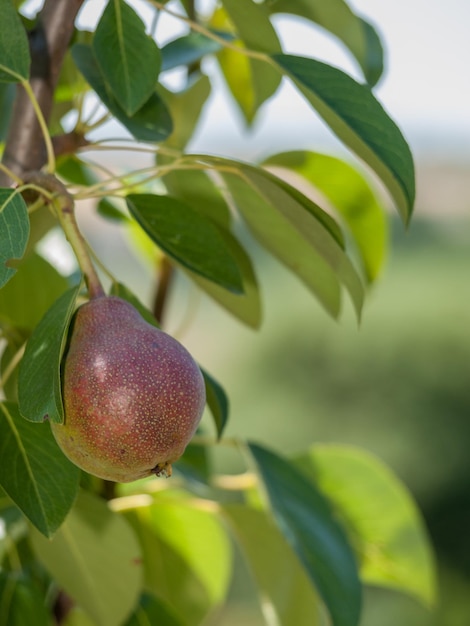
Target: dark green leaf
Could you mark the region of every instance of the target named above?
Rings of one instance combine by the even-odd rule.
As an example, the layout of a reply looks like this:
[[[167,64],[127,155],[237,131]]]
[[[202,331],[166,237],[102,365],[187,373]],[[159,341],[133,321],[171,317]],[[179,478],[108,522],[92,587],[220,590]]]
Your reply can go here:
[[[50,538],[63,522],[75,499],[78,490],[80,470],[65,457],[54,440],[49,424],[33,424],[23,419],[14,403],[2,403],[0,407],[0,457],[3,461],[0,465],[0,483],[9,496],[41,533]]]
[[[336,520],[326,499],[291,463],[258,445],[250,444],[249,448],[255,460],[268,495],[275,519],[284,536],[303,564],[308,574],[316,586],[329,611],[334,626],[358,626],[360,617],[361,603],[361,588],[354,556],[343,531]]]
[[[72,49],[72,54],[75,62],[87,81],[109,110],[129,131],[137,140],[153,142],[163,141],[172,133],[172,123],[170,115],[166,106],[157,94],[153,93],[145,103],[133,116],[129,116],[120,105],[112,93],[103,76],[96,61],[92,48],[84,44],[75,44]]]
[[[204,56],[218,52],[222,48],[222,44],[200,33],[194,32],[189,33],[189,34],[174,40],[163,46],[161,50],[162,64],[161,71],[173,69],[182,65],[188,66],[201,60]],[[233,40],[233,35],[223,31],[214,31],[218,36],[228,40]]]
[[[371,25],[353,13],[347,3],[343,0],[299,0],[274,0],[268,4],[272,12],[293,14],[313,21],[340,39],[350,50],[358,62],[368,83],[372,86],[376,84],[383,71],[383,50],[379,37]]]
[[[39,422],[49,419],[53,422],[62,423],[64,414],[63,409],[61,386],[60,368],[62,356],[65,348],[68,328],[74,311],[76,299],[80,289],[79,285],[65,292],[46,313],[35,329],[29,340],[20,366],[18,386],[18,393],[20,412],[28,420]]]
[[[272,520],[266,513],[240,505],[233,504],[223,506],[223,514],[227,519],[237,541],[240,545],[257,584],[261,604],[268,602],[276,618],[275,623],[281,626],[321,626],[320,601],[310,580],[300,562]]]
[[[385,212],[367,181],[358,170],[347,163],[334,157],[317,153],[304,151],[293,151],[274,155],[265,161],[265,165],[271,165],[285,167],[301,175],[319,190],[339,213],[350,230],[359,253],[368,281],[372,282],[378,275],[384,263],[387,245],[387,221]]]
[[[101,626],[115,626],[122,623],[131,613],[140,594],[142,583],[142,553],[134,533],[124,518],[110,509],[105,501],[87,492],[81,492],[74,507],[52,540],[47,540],[36,532],[32,532],[31,540],[35,551],[41,562],[53,577],[59,587],[81,606]]]
[[[13,4],[10,0],[1,0],[0,5],[1,17],[0,40],[0,82],[21,82],[29,78],[30,62],[30,58],[29,45],[25,29]]]
[[[11,116],[16,93],[16,88],[14,84],[10,83],[0,83],[0,141],[4,142],[6,138],[9,129]]]
[[[28,213],[26,205],[21,195],[10,189],[0,189],[0,287],[6,284],[11,277],[15,274],[16,270],[12,267],[5,265],[12,259],[20,259],[24,254],[28,241],[30,229]]]
[[[189,269],[235,293],[242,292],[243,286],[240,271],[234,258],[226,247],[223,238],[215,225],[187,205],[174,198],[149,194],[130,194],[126,199],[130,212],[153,241],[171,257]]]
[[[155,596],[145,592],[141,597],[138,606],[130,618],[124,626],[185,626],[184,624],[164,602]]]
[[[44,599],[42,595],[31,579],[26,578],[26,576],[17,572],[12,572],[0,571],[0,626],[24,626],[30,624],[36,626],[51,626],[51,620],[49,614],[45,606]]]
[[[252,122],[261,105],[273,95],[279,87],[281,78],[272,67],[263,61],[240,53],[232,48],[224,48],[219,53],[217,57],[227,84],[248,123]],[[281,52],[281,47],[275,31],[269,20],[269,15],[264,6],[256,3],[251,0],[225,0],[224,9],[220,8],[214,14],[211,21],[215,28],[236,32],[238,36],[234,43],[242,47],[268,53]]]
[[[400,130],[387,114],[373,95],[369,87],[358,83],[340,70],[310,58],[280,54],[275,54],[271,57],[293,81],[337,136],[375,171],[388,189],[395,202],[403,220],[407,223],[411,215],[415,197],[414,165],[410,150]]]
[[[7,323],[12,326],[28,329],[33,329],[52,304],[68,287],[67,279],[58,273],[56,269],[34,251],[20,264],[18,272],[0,292],[0,323]]]
[[[227,396],[221,385],[212,377],[206,371],[202,370],[206,391],[206,400],[213,416],[217,431],[217,435],[220,440],[228,420],[229,408],[229,404]]]
[[[98,23],[93,40],[93,49],[102,73],[114,96],[127,115],[131,117],[139,110],[150,97],[155,90],[161,63],[160,53],[154,41],[145,33],[145,25],[133,9],[122,0],[110,0],[107,5]]]
[[[334,505],[339,516],[343,519],[348,530],[360,563],[361,577],[365,583],[397,589],[413,595],[429,607],[436,601],[436,573],[429,539],[421,516],[406,487],[379,460],[363,450],[337,445],[314,445],[308,452],[296,458],[296,464],[310,480],[320,487]]]
[[[103,217],[111,221],[119,223],[127,222],[129,219],[127,215],[119,209],[111,202],[104,198],[98,202],[97,209],[97,213]]]

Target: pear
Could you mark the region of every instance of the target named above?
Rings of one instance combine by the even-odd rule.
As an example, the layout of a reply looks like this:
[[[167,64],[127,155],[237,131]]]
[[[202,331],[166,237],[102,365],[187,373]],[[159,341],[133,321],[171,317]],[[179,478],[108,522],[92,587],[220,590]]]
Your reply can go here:
[[[128,482],[154,474],[171,475],[171,464],[181,456],[199,424],[205,405],[205,385],[200,369],[187,350],[175,339],[145,321],[133,306],[121,298],[101,295],[80,306],[74,316],[69,345],[63,363],[63,393],[65,418],[63,424],[50,423],[57,443],[68,458],[82,469],[103,479],[118,482]]]

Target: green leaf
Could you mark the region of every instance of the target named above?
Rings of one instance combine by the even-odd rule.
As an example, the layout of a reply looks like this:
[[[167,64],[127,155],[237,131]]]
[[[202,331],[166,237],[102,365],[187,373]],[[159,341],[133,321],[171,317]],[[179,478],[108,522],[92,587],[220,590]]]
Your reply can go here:
[[[0,141],[5,142],[10,126],[10,122],[16,93],[16,86],[12,83],[0,83]]]
[[[224,229],[229,229],[232,221],[229,209],[218,185],[208,176],[206,172],[198,170],[178,170],[176,169],[163,176],[162,179],[170,195],[180,200],[203,216],[208,218],[215,223]],[[177,147],[183,147],[183,145]]]
[[[269,4],[271,12],[293,14],[313,21],[340,39],[350,50],[358,62],[368,83],[372,86],[376,84],[383,71],[383,50],[379,37],[371,25],[361,18],[354,14],[348,5],[344,0],[330,0],[326,2],[322,0],[273,0]]]
[[[127,301],[134,306],[146,322],[159,328],[160,326],[150,310],[142,304],[142,302],[123,284],[115,281],[112,284],[110,291],[110,295],[119,297]]]
[[[207,486],[210,473],[209,458],[207,446],[197,444],[189,443],[184,452],[183,456],[178,459],[172,466],[174,470],[183,475],[186,481],[190,483],[197,484],[197,488],[201,489],[201,485]]]
[[[10,497],[41,533],[50,538],[61,524],[71,507],[77,494],[80,472],[78,468],[68,461],[56,444],[48,424],[33,424],[23,419],[14,403],[2,403],[0,407],[0,457],[3,461],[0,465],[0,484]]]
[[[400,130],[387,114],[373,95],[369,87],[358,83],[340,70],[310,58],[280,54],[275,54],[271,57],[292,80],[336,135],[374,170],[388,189],[396,204],[403,221],[407,223],[411,215],[415,197],[414,165],[410,150]]]
[[[142,578],[142,554],[134,533],[123,517],[111,511],[104,501],[86,492],[81,492],[74,507],[52,540],[47,540],[36,532],[32,532],[31,538],[34,550],[40,560],[61,588],[101,626],[116,626],[128,618],[140,594]]]
[[[6,284],[11,277],[15,274],[16,270],[12,267],[7,266],[7,262],[13,259],[20,259],[24,254],[28,241],[30,229],[29,224],[29,220],[27,208],[22,196],[11,189],[0,189],[0,287]]]
[[[130,618],[124,626],[150,626],[154,625],[163,626],[186,626],[174,614],[174,612],[161,600],[155,596],[145,592],[141,597],[138,606]]]
[[[197,125],[200,120],[202,110],[211,92],[211,86],[209,78],[205,75],[200,75],[193,79],[187,88],[176,93],[169,90],[164,90],[161,86],[159,91],[162,95],[167,103],[171,111],[173,122],[173,131],[169,138],[165,142],[167,146],[179,150],[183,150],[192,136]],[[168,162],[164,155],[158,155],[158,163]],[[202,174],[199,172],[188,172],[178,172],[177,175],[196,174]]]
[[[240,38],[249,49],[268,53],[281,52],[281,46],[275,30],[269,19],[269,14],[265,6],[250,0],[222,0],[222,4],[225,10],[236,30]]]
[[[39,626],[51,626],[51,619],[44,603],[44,599],[42,595],[31,579],[20,573],[16,572],[12,572],[0,571],[0,626],[24,626],[28,624]]]
[[[154,92],[141,108],[134,115],[129,116],[120,105],[112,93],[103,76],[98,65],[91,47],[84,44],[75,44],[72,49],[72,53],[75,63],[90,85],[114,117],[125,126],[136,139],[142,141],[157,142],[165,139],[172,133],[172,121],[167,108],[159,96]]]
[[[31,60],[30,58],[29,45],[25,29],[11,0],[0,0],[0,9],[2,21],[0,32],[0,82],[21,82],[29,79],[30,64]]]
[[[98,202],[97,207],[97,213],[101,216],[113,222],[120,223],[126,223],[129,219],[127,215],[114,205],[116,204],[108,201],[105,197]]]
[[[192,31],[188,34],[169,42],[161,48],[162,66],[160,71],[167,71],[183,65],[188,66],[198,62],[206,55],[213,54],[221,50],[222,44],[200,33]],[[234,36],[229,33],[222,31],[214,31],[218,36],[228,40],[232,40]]]
[[[61,388],[60,366],[66,343],[68,329],[75,307],[76,300],[81,285],[77,285],[64,293],[47,312],[36,327],[29,340],[19,369],[18,393],[20,413],[27,419],[36,422],[41,422],[48,419],[56,423],[62,423],[64,417]]]
[[[205,371],[201,370],[204,378],[206,393],[206,400],[215,422],[217,432],[217,436],[220,440],[228,420],[229,410],[229,403],[227,395],[221,385],[209,374]]]
[[[306,453],[297,458],[297,465],[327,495],[344,521],[360,562],[360,573],[363,581],[375,585],[393,588],[411,594],[429,607],[436,601],[436,572],[430,542],[421,515],[406,488],[383,463],[369,453],[359,449],[338,445],[326,446],[315,445]]]
[[[224,48],[218,53],[217,58],[228,86],[247,122],[251,123],[262,104],[276,92],[281,82],[281,78],[275,69],[262,60],[247,56],[241,52],[236,51],[232,48]],[[223,0],[224,7],[215,11],[211,19],[211,25],[216,28],[237,33],[238,38],[232,43],[240,47],[262,52],[271,53],[281,52],[281,47],[275,31],[269,20],[268,12],[263,5],[257,4],[250,0]]]
[[[28,329],[33,329],[51,305],[68,287],[67,279],[58,273],[56,269],[34,251],[19,266],[19,270],[6,286],[0,292],[0,323],[7,323],[12,326]],[[34,306],[30,306],[33,301]]]
[[[282,535],[273,522],[264,512],[255,510],[241,505],[233,504],[223,506],[223,516],[226,517],[237,541],[240,545],[256,582],[262,606],[268,605],[276,618],[275,623],[281,626],[321,626],[319,599],[313,586],[301,564]]]
[[[145,571],[145,585],[148,590],[168,605],[185,626],[199,626],[208,612],[222,603],[227,592],[231,574],[231,547],[226,533],[216,517],[212,513],[193,506],[184,501],[164,500],[160,497],[148,504],[136,499],[136,507],[132,508],[132,499],[123,499],[122,509],[127,508],[126,517],[130,520],[137,532],[142,546]],[[121,507],[120,503],[116,500],[116,506]],[[188,593],[181,592],[188,589]]]
[[[222,230],[221,233],[226,243],[227,248],[237,260],[238,267],[242,275],[243,287],[243,294],[237,294],[232,293],[210,281],[192,272],[187,272],[195,283],[220,305],[242,322],[252,328],[257,329],[260,327],[262,319],[262,312],[258,282],[255,273],[250,257],[236,239],[228,230]]]
[[[329,227],[325,228],[324,216],[319,219],[318,214],[321,210],[298,191],[266,172],[246,167],[242,171],[242,176],[234,174],[222,174],[228,189],[239,211],[256,238],[261,244],[298,276],[312,291],[328,312],[336,319],[340,309],[340,293],[339,280],[348,289],[359,317],[364,297],[362,284],[351,262]]]
[[[174,260],[191,270],[235,293],[242,292],[243,286],[240,271],[234,258],[226,247],[223,238],[215,225],[185,204],[174,198],[149,194],[130,194],[126,198],[129,211],[154,242]]]
[[[62,626],[97,626],[97,623],[89,617],[89,615],[81,608],[76,606],[72,606],[66,616],[64,621],[62,622]]]
[[[114,96],[127,115],[131,117],[139,110],[150,97],[155,90],[161,63],[160,53],[153,39],[146,34],[144,24],[135,11],[122,0],[109,0],[96,28],[93,40],[93,49],[102,73]]]
[[[327,607],[334,626],[358,626],[361,607],[361,588],[354,556],[342,529],[336,520],[326,499],[290,462],[255,444],[250,444],[249,449],[255,460],[269,498],[275,520],[284,536],[301,561]]]
[[[387,246],[387,221],[384,209],[367,181],[358,170],[342,160],[323,154],[305,151],[292,151],[274,155],[265,160],[264,165],[284,167],[301,175],[322,193],[343,218],[351,233],[358,250],[367,279],[370,283],[376,279],[383,265]]]

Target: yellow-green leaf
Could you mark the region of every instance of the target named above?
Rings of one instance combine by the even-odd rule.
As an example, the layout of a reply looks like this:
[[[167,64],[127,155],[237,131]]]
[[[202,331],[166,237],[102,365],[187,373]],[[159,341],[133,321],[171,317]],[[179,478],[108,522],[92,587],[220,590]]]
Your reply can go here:
[[[315,482],[328,497],[345,523],[352,543],[360,561],[360,574],[364,582],[404,591],[416,597],[429,607],[436,599],[436,576],[433,556],[428,536],[420,512],[406,488],[381,461],[363,450],[341,445],[313,445],[307,453],[297,458],[297,464],[311,480]]]

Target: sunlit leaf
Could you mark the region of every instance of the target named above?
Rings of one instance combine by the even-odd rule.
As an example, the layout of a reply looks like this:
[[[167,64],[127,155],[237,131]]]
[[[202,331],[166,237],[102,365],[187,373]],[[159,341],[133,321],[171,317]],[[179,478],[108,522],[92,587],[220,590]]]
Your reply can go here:
[[[413,595],[430,607],[436,599],[436,580],[434,563],[429,540],[421,515],[406,488],[383,463],[366,451],[345,446],[334,445],[328,446],[315,445],[306,453],[297,458],[297,464],[311,480],[315,482],[330,499],[349,530],[350,537],[360,562],[360,574],[364,582],[400,590]]]
[[[298,0],[271,0],[268,4],[272,12],[293,14],[311,20],[337,37],[348,47],[358,62],[368,83],[372,86],[376,84],[383,71],[383,49],[379,38],[376,32],[370,24],[358,16],[354,14],[348,4],[343,0]]]
[[[98,65],[91,47],[84,44],[75,44],[72,49],[72,54],[75,62],[87,81],[116,119],[123,124],[136,139],[143,141],[157,142],[165,139],[172,133],[172,121],[167,108],[159,96],[154,92],[140,109],[133,115],[129,116],[120,105],[112,93],[103,76]]]
[[[102,73],[114,96],[127,115],[131,117],[139,110],[150,97],[155,90],[161,62],[159,50],[151,37],[146,34],[144,23],[132,8],[122,0],[111,0],[107,5],[98,23],[93,39],[93,49]]]
[[[358,83],[342,71],[326,64],[310,58],[275,53],[272,58],[285,73],[290,76],[296,85],[336,135],[374,170],[388,189],[404,222],[408,222],[412,212],[415,196],[414,164],[410,150],[401,132],[373,95],[369,87]]]
[[[210,611],[222,603],[229,585],[231,569],[231,552],[230,543],[225,531],[218,520],[211,512],[199,509],[182,500],[169,501],[157,497],[153,503],[144,502],[140,497],[135,497],[135,507],[131,497],[121,505],[118,500],[115,505],[126,512],[126,516],[135,528],[142,546],[145,572],[145,585],[148,590],[168,605],[185,626],[199,626]]]
[[[31,63],[28,40],[25,29],[13,4],[10,0],[0,0],[1,21],[0,40],[0,82],[20,82],[29,78],[30,64]]]
[[[263,61],[236,51],[233,47],[247,48],[268,53],[281,52],[281,47],[275,31],[269,20],[269,15],[264,6],[248,0],[228,0],[223,2],[224,6],[216,10],[211,19],[211,23],[215,28],[233,32],[235,37],[231,48],[224,48],[218,53],[217,58],[228,86],[235,100],[239,106],[248,123],[252,122],[261,105],[273,95],[279,87],[281,78],[272,67]]]
[[[24,254],[28,241],[30,229],[27,208],[22,196],[11,189],[0,189],[0,287],[6,284],[16,271],[13,267],[6,265],[11,259],[20,259]]]
[[[326,499],[305,476],[288,461],[258,445],[250,444],[249,448],[254,458],[269,499],[275,520],[284,536],[301,561],[327,607],[334,626],[358,626],[361,607],[361,589],[355,560],[343,529],[338,523]]]
[[[142,582],[142,557],[141,550],[133,531],[123,517],[109,509],[105,501],[83,491],[67,518],[52,540],[48,540],[34,531],[31,537],[34,549],[42,563],[53,577],[58,585],[101,626],[116,626],[128,618],[139,596]]]
[[[57,423],[62,423],[64,414],[62,399],[60,369],[61,361],[66,342],[68,328],[74,311],[76,298],[80,289],[80,284],[64,293],[52,306],[47,312],[36,327],[27,343],[25,353],[20,365],[18,385],[18,395],[20,412],[26,419],[36,422],[41,422],[47,419]]]
[[[319,599],[313,586],[299,560],[293,552],[283,536],[267,514],[241,505],[232,504],[223,506],[223,514],[228,520],[237,541],[242,549],[248,564],[257,584],[261,605],[269,604],[276,617],[276,623],[280,626],[321,626]]]
[[[281,183],[263,173],[252,170],[242,170],[243,177],[233,174],[222,174],[237,207],[250,229],[261,244],[296,274],[313,292],[324,307],[333,317],[337,317],[340,309],[340,280],[349,291],[359,317],[364,295],[360,280],[345,252],[324,226],[308,208],[313,203],[307,204],[307,199],[291,187]]]
[[[387,247],[387,221],[385,212],[369,184],[359,171],[346,162],[332,156],[306,151],[292,151],[274,155],[265,161],[265,165],[282,167],[299,174],[321,192],[346,223],[357,247],[368,281],[373,281],[379,273],[383,265]]]
[[[174,92],[160,88],[160,92],[163,96],[171,111],[173,123],[173,131],[164,144],[181,151],[187,144],[200,120],[202,110],[211,92],[211,85],[208,77],[202,74],[193,79],[189,85],[182,91]],[[200,174],[200,172],[178,172],[178,176],[189,174]],[[163,163],[164,155],[158,155],[158,162]]]
[[[41,533],[48,537],[52,536],[59,527],[70,509],[77,494],[80,472],[63,454],[54,440],[49,424],[34,424],[23,419],[14,403],[2,403],[0,407],[0,457],[2,461],[0,465],[0,484],[10,497]]]
[[[189,269],[233,292],[242,292],[243,286],[240,271],[234,258],[227,249],[220,233],[215,225],[187,205],[173,197],[149,194],[131,194],[126,197],[128,208],[133,216],[155,243],[171,257]]]

